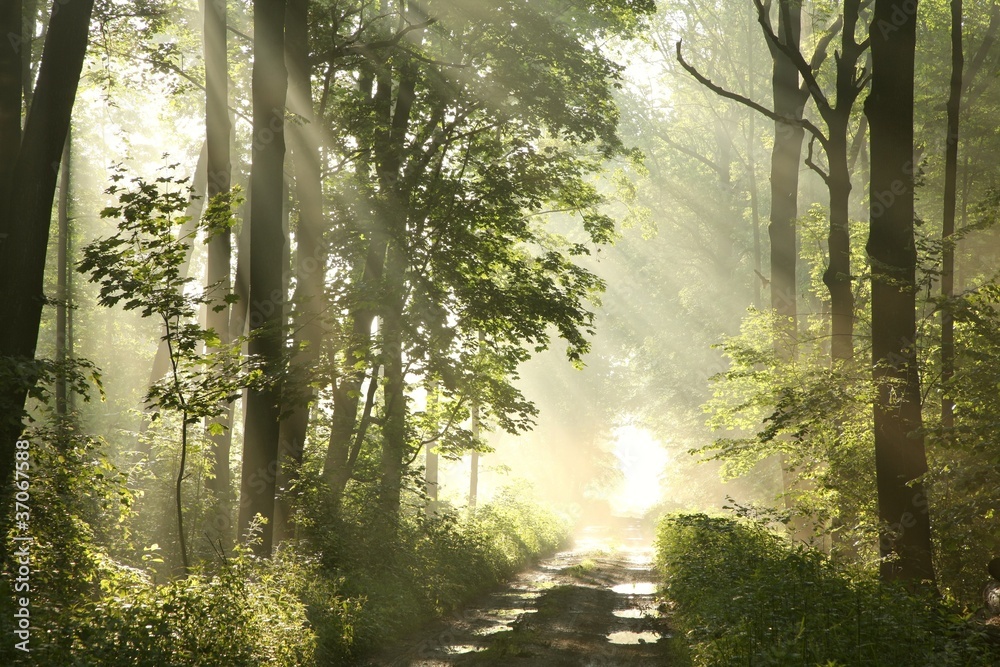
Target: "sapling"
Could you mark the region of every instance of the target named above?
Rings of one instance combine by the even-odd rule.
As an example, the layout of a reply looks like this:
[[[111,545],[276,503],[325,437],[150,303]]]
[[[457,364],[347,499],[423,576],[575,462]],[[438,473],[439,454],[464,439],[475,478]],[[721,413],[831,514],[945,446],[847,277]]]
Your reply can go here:
[[[136,177],[126,186],[124,171],[119,166],[106,193],[117,198],[119,204],[104,208],[100,217],[117,221],[118,231],[110,237],[97,239],[86,246],[77,270],[89,275],[89,280],[100,284],[99,303],[107,308],[122,303],[124,310],[138,310],[142,317],[154,317],[161,321],[170,361],[169,372],[148,390],[145,399],[157,419],[161,411],[174,411],[181,416],[180,457],[175,486],[177,525],[181,562],[185,576],[190,571],[183,523],[182,490],[188,454],[189,426],[221,415],[244,388],[262,380],[263,374],[253,360],[240,357],[241,338],[224,346],[214,330],[200,326],[197,315],[202,305],[219,311],[237,299],[234,294],[217,294],[218,286],[210,285],[204,288],[194,285],[195,279],[184,274],[181,268],[190,246],[202,232],[206,242],[233,224],[232,208],[238,203],[238,193],[227,192],[210,200],[201,222],[189,233],[178,232],[189,219],[182,214],[191,195],[185,179],[166,174],[150,182]],[[219,422],[212,422],[213,433],[224,428]]]

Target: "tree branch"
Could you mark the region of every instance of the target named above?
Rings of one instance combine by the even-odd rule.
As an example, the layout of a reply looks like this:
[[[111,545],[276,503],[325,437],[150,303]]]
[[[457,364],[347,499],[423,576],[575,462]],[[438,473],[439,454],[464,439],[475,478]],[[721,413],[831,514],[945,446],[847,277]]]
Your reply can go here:
[[[695,68],[684,60],[682,53],[682,41],[678,40],[676,47],[676,53],[679,64],[700,83],[720,96],[740,103],[758,112],[774,121],[805,129],[826,149],[828,140],[821,130],[809,120],[782,116],[744,96],[729,91],[716,84],[702,74]]]
[[[831,110],[831,106],[815,77],[814,72],[819,69],[826,57],[828,45],[840,30],[844,20],[840,15],[820,40],[814,53],[811,62],[807,63],[800,50],[782,42],[774,31],[769,16],[770,3],[765,4],[760,0],[753,0],[758,12],[758,19],[766,38],[775,50],[786,56],[799,72],[803,79],[803,84],[816,103],[821,113],[825,116]],[[780,6],[779,11],[788,12],[788,3],[784,0],[780,0]],[[786,13],[785,22],[790,23],[790,17]]]
[[[813,154],[815,139],[813,136],[810,140],[808,147],[807,155],[803,163],[818,174],[827,186],[830,184],[829,175],[825,172],[822,169],[818,164],[813,161]]]

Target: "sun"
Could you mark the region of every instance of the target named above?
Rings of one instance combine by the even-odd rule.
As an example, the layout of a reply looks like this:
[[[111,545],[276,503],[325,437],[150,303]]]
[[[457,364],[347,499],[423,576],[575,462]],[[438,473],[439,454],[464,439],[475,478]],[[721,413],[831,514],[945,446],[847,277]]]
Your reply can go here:
[[[643,514],[659,502],[663,496],[663,473],[669,461],[669,455],[660,442],[649,430],[632,425],[626,425],[614,428],[611,450],[616,458],[622,478],[610,497],[611,506],[617,514],[637,516]]]

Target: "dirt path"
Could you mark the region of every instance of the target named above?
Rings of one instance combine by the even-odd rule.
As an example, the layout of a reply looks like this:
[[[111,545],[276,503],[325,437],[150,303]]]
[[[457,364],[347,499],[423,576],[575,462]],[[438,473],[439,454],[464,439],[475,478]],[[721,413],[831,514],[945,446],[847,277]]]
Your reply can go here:
[[[473,604],[414,642],[368,663],[373,666],[401,666],[414,667],[508,665],[531,667],[608,667],[620,665],[670,665],[670,633],[659,609],[656,594],[657,577],[652,565],[652,549],[640,534],[637,526],[631,526],[623,539],[609,537],[607,528],[589,527],[571,550],[562,552],[518,576],[508,587]]]

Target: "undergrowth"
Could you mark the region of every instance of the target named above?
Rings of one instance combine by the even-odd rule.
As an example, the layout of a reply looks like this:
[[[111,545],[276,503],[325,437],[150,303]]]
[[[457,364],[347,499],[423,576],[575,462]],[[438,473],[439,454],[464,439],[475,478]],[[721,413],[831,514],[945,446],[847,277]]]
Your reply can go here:
[[[949,610],[939,599],[910,594],[901,588],[880,583],[872,574],[839,570],[823,553],[792,545],[757,522],[697,514],[667,516],[661,522],[656,543],[657,565],[666,580],[667,594],[674,606],[674,623],[687,635],[694,667],[745,665],[766,666],[920,667],[989,666],[1000,664],[1000,654],[964,615]]]
[[[175,576],[153,545],[136,554],[110,553],[96,545],[95,534],[110,531],[118,539],[127,535],[132,503],[119,476],[100,454],[100,443],[81,437],[57,449],[40,436],[33,451],[36,473],[32,482],[32,497],[39,509],[32,522],[29,652],[17,650],[13,639],[0,643],[0,665],[50,665],[90,667],[264,667],[356,665],[361,658],[500,583],[537,556],[555,550],[568,536],[564,522],[515,491],[503,493],[471,515],[450,513],[428,517],[414,504],[392,526],[378,515],[377,504],[362,494],[348,499],[334,519],[331,514],[303,516],[301,537],[280,547],[271,559],[258,559],[246,548],[219,550],[186,577]],[[12,558],[0,583],[0,616],[12,620],[16,564]]]
[[[365,497],[355,497],[341,515],[348,517],[326,525],[316,538],[327,570],[342,576],[344,593],[365,601],[354,624],[354,639],[338,653],[325,654],[323,664],[354,664],[351,660],[415,631],[429,620],[455,610],[471,597],[495,588],[534,559],[557,549],[568,537],[567,525],[558,518],[513,490],[507,490],[469,516],[447,513],[429,517],[419,514],[402,517],[396,526],[388,526]]]

